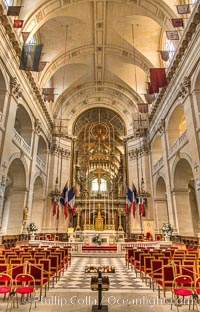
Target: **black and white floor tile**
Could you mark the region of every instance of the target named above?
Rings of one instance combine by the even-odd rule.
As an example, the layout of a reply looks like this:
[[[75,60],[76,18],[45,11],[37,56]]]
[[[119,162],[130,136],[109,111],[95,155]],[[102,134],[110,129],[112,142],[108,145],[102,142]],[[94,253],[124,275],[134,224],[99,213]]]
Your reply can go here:
[[[57,283],[56,282],[55,288],[60,289],[60,288],[65,289],[90,289],[91,280],[91,276],[97,275],[97,273],[85,273],[85,266],[91,264],[103,266],[107,266],[112,265],[115,267],[115,273],[102,273],[109,276],[110,285],[110,289],[120,289],[145,290],[149,289],[144,282],[142,282],[140,278],[135,276],[135,272],[125,266],[125,262],[124,258],[97,258],[85,257],[79,258],[73,257],[71,264]]]

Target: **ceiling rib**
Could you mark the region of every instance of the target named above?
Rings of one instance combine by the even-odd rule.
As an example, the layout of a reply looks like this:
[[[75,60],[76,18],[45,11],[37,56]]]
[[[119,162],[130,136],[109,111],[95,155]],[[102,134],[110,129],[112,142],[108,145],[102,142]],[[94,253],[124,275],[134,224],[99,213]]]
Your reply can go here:
[[[104,78],[104,73],[105,53],[105,33],[106,13],[106,0],[102,1],[95,0],[94,3],[94,30],[95,54],[95,74],[94,72],[96,82],[102,82]]]

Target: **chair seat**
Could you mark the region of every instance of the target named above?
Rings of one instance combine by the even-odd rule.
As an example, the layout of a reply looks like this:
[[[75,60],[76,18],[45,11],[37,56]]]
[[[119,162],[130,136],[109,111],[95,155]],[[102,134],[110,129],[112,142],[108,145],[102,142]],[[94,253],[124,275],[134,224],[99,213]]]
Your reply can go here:
[[[186,296],[191,296],[193,294],[192,290],[180,288],[174,288],[174,293],[175,295]]]
[[[11,291],[11,287],[9,286],[2,286],[4,287],[0,287],[0,294],[7,293]]]
[[[28,287],[20,287],[16,289],[16,293],[23,294],[28,294],[33,292],[34,291],[34,287],[30,287],[32,286]]]

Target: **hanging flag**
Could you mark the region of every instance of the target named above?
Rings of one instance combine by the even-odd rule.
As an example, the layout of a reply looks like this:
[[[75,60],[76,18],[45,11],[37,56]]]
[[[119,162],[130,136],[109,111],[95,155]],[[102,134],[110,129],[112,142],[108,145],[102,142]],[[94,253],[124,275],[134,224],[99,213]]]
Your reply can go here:
[[[53,202],[53,217],[56,213],[57,205],[57,201],[55,196]]]
[[[30,33],[31,32],[21,32],[24,44],[28,38],[28,37]]]
[[[38,69],[39,72],[43,70],[48,62],[46,61],[40,61],[39,66],[39,71]]]
[[[145,207],[144,198],[140,197],[139,200],[139,214],[144,217],[145,217]]]
[[[150,68],[150,76],[151,86],[154,88],[158,88],[158,89],[166,86],[167,85],[167,81],[166,77],[165,68]]]
[[[184,27],[183,19],[181,18],[174,18],[176,19],[171,19],[173,27]]]
[[[148,113],[148,104],[146,103],[139,103],[137,104],[138,106],[138,111],[141,113]]]
[[[174,30],[175,31],[166,31],[166,36],[168,40],[179,40],[179,36],[178,31]]]
[[[129,208],[132,204],[133,200],[133,192],[128,188],[127,187],[126,200],[126,214],[128,217],[129,213]]]
[[[60,203],[64,206],[64,210],[65,220],[68,216],[68,181],[67,181],[63,189],[62,194],[60,199]]]
[[[135,186],[133,183],[133,189],[132,190],[133,194],[132,205],[132,210],[134,218],[135,218],[136,208],[136,204],[138,199],[137,198],[137,191]]]
[[[22,51],[19,70],[33,71],[37,71],[39,70],[39,66],[42,49],[43,45],[24,45]]]
[[[56,219],[59,220],[60,208],[59,204],[57,204],[57,208]]]
[[[22,28],[23,24],[24,21],[22,20],[14,20],[14,22],[13,27],[16,28]]]
[[[166,62],[169,60],[169,52],[167,51],[159,51],[161,56],[162,60]]]
[[[54,102],[54,96],[55,96],[54,92],[54,88],[43,88],[42,93],[44,96],[44,101],[53,102]]]
[[[152,85],[149,81],[148,84],[148,94],[150,95],[154,95],[155,93],[159,93],[159,87],[157,86],[152,86]]]
[[[21,6],[8,6],[7,16],[19,16],[21,8]]]
[[[155,99],[155,95],[153,94],[144,94],[145,99],[148,104],[152,104]]]
[[[188,4],[185,4],[181,5],[176,5],[177,10],[178,14],[189,14],[190,12],[190,5]]]
[[[72,210],[72,215],[75,214],[76,210],[75,203],[75,188],[73,187],[69,190],[68,195],[68,203]]]

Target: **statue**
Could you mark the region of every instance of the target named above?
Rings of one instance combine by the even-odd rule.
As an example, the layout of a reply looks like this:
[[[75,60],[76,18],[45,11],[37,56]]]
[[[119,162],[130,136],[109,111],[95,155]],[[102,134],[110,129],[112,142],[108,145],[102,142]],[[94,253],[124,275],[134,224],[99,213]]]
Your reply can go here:
[[[27,220],[28,218],[28,209],[26,206],[23,211],[23,221]]]

